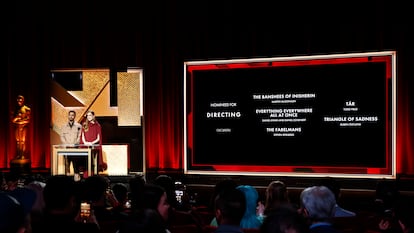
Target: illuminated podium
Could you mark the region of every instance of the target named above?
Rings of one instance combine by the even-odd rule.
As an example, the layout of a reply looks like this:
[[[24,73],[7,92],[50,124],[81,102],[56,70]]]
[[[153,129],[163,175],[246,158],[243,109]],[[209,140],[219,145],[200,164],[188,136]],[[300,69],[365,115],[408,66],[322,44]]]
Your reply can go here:
[[[87,168],[88,174],[98,174],[97,157],[92,155],[96,146],[76,145],[53,145],[52,158],[51,162],[52,172],[51,170],[52,175],[65,175],[65,157],[68,156],[86,157],[87,161]],[[102,156],[103,162],[107,163],[108,167],[106,171],[100,173],[102,174],[111,175],[128,175],[128,156],[129,150],[127,144],[112,144],[110,145],[101,145],[102,149]]]
[[[87,170],[88,174],[93,174],[98,174],[97,169],[97,156],[92,156],[95,150],[95,146],[77,145],[53,145],[52,162],[51,160],[52,166],[52,175],[65,175],[65,157],[69,156],[86,157],[87,159]],[[92,166],[93,168],[93,173],[92,172]]]

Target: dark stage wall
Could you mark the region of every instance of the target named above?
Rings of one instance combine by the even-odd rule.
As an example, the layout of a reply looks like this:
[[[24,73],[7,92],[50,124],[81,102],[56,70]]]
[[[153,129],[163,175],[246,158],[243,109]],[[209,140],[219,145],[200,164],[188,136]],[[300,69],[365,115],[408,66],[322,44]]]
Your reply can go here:
[[[414,132],[414,127],[410,121],[413,117],[413,92],[409,90],[413,87],[413,36],[411,32],[414,23],[407,18],[410,14],[405,12],[410,7],[386,1],[348,1],[340,5],[327,5],[317,2],[296,3],[259,1],[242,3],[238,1],[167,1],[140,1],[136,3],[119,1],[107,3],[99,1],[68,1],[52,3],[24,2],[12,2],[4,16],[5,30],[2,47],[7,61],[3,74],[4,78],[0,87],[0,107],[3,111],[0,116],[0,168],[8,168],[15,151],[9,113],[14,107],[17,94],[23,94],[33,110],[30,136],[31,168],[50,168],[45,158],[50,157],[50,106],[49,73],[51,69],[68,68],[109,68],[113,70],[129,67],[140,67],[144,69],[144,143],[147,169],[154,171],[171,170],[180,172],[183,168],[183,66],[184,61],[219,59],[250,58],[395,50],[397,54],[398,95],[397,100],[397,172],[401,174],[414,175],[414,149],[412,145]]]

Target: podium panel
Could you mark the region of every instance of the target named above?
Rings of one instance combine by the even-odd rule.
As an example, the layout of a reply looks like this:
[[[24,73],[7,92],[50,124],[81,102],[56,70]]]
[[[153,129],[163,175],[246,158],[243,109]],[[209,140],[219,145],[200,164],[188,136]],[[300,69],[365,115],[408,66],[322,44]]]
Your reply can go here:
[[[117,176],[128,175],[128,145],[124,144],[119,144],[117,145],[102,145],[103,160],[107,163],[108,167],[106,171],[104,173],[108,175],[113,175]]]
[[[86,147],[88,148],[82,147],[69,147],[58,145],[54,145],[53,147],[52,160],[52,167],[51,171],[52,175],[65,175],[65,161],[64,163],[65,156],[71,156],[86,157],[87,159],[87,168],[88,174],[97,174],[97,166],[94,166],[94,173],[92,173],[92,164],[96,164],[96,158],[92,158],[92,151],[95,149],[92,147]]]
[[[51,162],[51,171],[52,175],[65,175],[65,157],[68,156],[86,157],[87,161],[87,168],[88,174],[118,175],[128,175],[128,144],[118,144],[116,145],[102,145],[102,159],[108,166],[107,170],[103,171],[102,173],[98,173],[96,164],[98,163],[97,158],[93,156],[94,150],[94,146],[73,146],[57,145],[53,145],[52,157]],[[72,170],[69,174],[73,174]]]

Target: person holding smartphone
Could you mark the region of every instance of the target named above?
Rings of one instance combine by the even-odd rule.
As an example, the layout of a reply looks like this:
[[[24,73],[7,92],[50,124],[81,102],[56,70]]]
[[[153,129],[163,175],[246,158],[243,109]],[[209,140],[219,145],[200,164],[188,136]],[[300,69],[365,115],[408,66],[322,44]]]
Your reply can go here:
[[[93,211],[89,211],[87,215],[81,215],[81,198],[79,193],[81,182],[75,182],[71,177],[63,175],[56,175],[49,177],[43,190],[43,195],[45,207],[43,215],[36,221],[32,222],[32,233],[58,232],[63,233],[100,233],[100,228]]]

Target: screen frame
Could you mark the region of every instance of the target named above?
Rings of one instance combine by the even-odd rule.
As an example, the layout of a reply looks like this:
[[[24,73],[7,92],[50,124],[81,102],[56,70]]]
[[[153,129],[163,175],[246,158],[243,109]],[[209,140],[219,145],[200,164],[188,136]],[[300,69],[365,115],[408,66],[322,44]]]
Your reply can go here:
[[[396,51],[384,51],[382,52],[370,52],[318,55],[264,58],[239,59],[192,61],[184,62],[184,166],[184,174],[219,175],[239,175],[264,176],[327,177],[325,176],[352,178],[388,178],[392,179],[396,178]],[[190,125],[193,121],[191,111],[191,104],[194,93],[191,84],[193,78],[192,71],[197,70],[246,68],[272,66],[302,66],[324,64],[342,64],[364,62],[373,59],[383,59],[386,61],[388,80],[391,87],[387,88],[387,117],[386,124],[388,141],[387,146],[386,159],[387,163],[385,168],[359,168],[355,169],[324,166],[317,167],[313,166],[259,166],[261,171],[251,171],[249,166],[235,164],[227,166],[215,166],[215,170],[193,169],[189,163],[189,150],[193,143],[193,127]],[[310,173],[308,168],[313,168]]]

